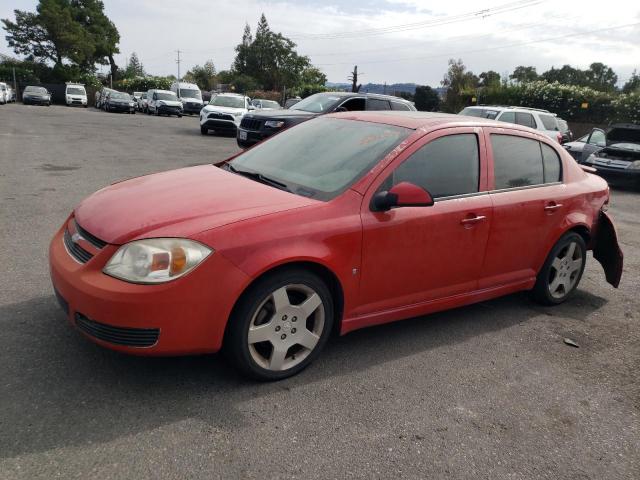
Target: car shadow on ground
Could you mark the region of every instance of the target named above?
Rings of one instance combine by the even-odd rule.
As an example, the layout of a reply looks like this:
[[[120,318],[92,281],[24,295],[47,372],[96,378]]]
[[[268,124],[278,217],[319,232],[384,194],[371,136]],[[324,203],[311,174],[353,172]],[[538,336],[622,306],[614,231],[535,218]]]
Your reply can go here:
[[[243,412],[243,404],[254,398],[288,391],[333,377],[361,372],[400,358],[467,341],[472,337],[516,326],[546,314],[577,318],[602,307],[607,300],[579,290],[571,301],[551,310],[530,303],[526,294],[517,294],[454,310],[357,331],[343,337],[331,339],[324,352],[315,363],[296,377],[274,383],[256,383],[243,379],[218,355],[166,358],[151,358],[128,356],[104,349],[86,340],[66,322],[53,296],[42,297],[0,308],[0,353],[0,459],[65,447],[105,442],[190,418],[197,418],[213,426],[231,430],[247,425],[256,420],[251,414]]]

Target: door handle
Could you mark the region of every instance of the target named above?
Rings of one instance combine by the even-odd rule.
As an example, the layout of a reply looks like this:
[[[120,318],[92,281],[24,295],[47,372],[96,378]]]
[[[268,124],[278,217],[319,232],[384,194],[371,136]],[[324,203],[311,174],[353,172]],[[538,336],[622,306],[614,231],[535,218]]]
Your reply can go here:
[[[553,203],[546,205],[544,208],[545,211],[552,212],[562,207],[562,204],[557,203],[553,202]]]
[[[475,217],[466,218],[462,219],[460,223],[463,225],[472,225],[479,222],[486,220],[486,216],[473,216]]]

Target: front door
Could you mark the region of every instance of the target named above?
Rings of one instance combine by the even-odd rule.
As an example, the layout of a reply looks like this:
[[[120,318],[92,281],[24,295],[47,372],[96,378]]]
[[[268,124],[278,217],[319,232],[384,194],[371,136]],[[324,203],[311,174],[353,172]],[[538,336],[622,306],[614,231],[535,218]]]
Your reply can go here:
[[[492,212],[491,202],[486,190],[485,148],[481,128],[458,128],[445,133],[435,132],[424,137],[388,166],[373,183],[365,196],[361,213],[363,225],[363,256],[361,270],[361,288],[359,316],[430,301],[474,290],[479,277],[490,227]],[[372,195],[401,182],[410,182],[427,190],[436,201],[431,207],[399,207],[386,212],[373,212],[370,207]]]

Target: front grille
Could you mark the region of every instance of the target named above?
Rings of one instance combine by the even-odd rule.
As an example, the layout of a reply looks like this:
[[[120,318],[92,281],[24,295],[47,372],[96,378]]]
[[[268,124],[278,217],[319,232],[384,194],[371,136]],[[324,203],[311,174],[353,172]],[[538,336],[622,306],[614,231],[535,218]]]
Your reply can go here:
[[[92,320],[80,313],[76,313],[75,318],[76,324],[79,329],[90,336],[106,342],[118,345],[134,347],[150,347],[157,343],[160,331],[158,328],[135,328],[117,327],[97,322]]]
[[[209,114],[207,118],[215,120],[219,120],[232,121],[233,123],[234,119],[233,116],[226,114],[221,114],[213,112]]]
[[[84,229],[74,220],[76,229],[79,234],[86,240],[91,244],[98,249],[104,248],[107,244],[107,243],[93,235]]]
[[[65,229],[63,240],[66,247],[70,255],[76,259],[79,263],[85,263],[89,261],[93,256],[92,254],[84,249],[72,240],[71,236],[68,230],[69,229]]]
[[[261,127],[262,121],[258,119],[244,117],[241,122],[241,128],[248,130],[259,131]]]

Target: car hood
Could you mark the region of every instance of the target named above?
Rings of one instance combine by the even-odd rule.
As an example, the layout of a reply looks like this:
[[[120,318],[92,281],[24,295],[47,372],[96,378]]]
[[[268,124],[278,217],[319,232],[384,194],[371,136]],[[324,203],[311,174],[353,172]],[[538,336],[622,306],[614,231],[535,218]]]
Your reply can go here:
[[[223,107],[219,106],[207,105],[201,110],[208,113],[215,112],[219,113],[232,115],[240,113],[244,113],[247,111],[243,108]]]
[[[182,105],[183,105],[181,101],[163,100],[158,100],[158,104],[160,105],[164,105],[174,107],[182,107]]]
[[[210,165],[202,165],[140,177],[116,183],[97,192],[82,201],[74,211],[75,218],[84,229],[107,243],[120,244],[136,239],[159,237],[190,237],[203,231],[244,220],[313,204],[319,201],[299,196],[252,180]]]
[[[291,117],[299,118],[304,117],[311,118],[321,114],[319,113],[313,113],[304,111],[296,110],[285,109],[283,110],[272,110],[252,112],[251,115],[252,116],[259,119],[282,118],[293,118]]]

